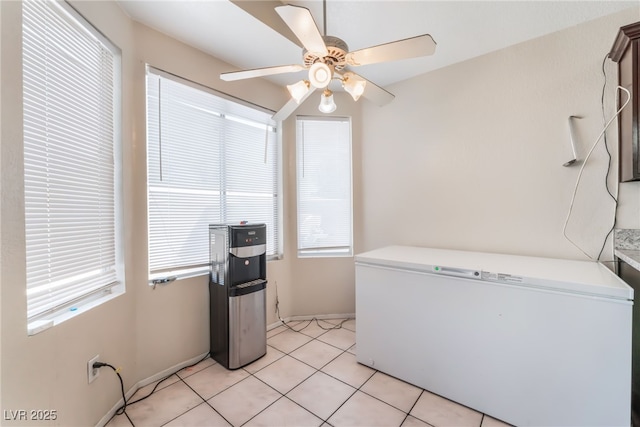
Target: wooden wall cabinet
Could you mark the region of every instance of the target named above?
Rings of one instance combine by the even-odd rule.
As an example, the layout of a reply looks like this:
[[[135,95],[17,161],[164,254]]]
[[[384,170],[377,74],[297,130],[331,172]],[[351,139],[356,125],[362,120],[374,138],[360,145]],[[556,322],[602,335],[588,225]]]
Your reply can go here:
[[[631,94],[631,99],[629,104],[621,113],[618,120],[619,148],[619,178],[621,182],[640,180],[640,154],[639,150],[640,138],[640,22],[621,27],[610,52],[609,57],[618,64],[618,71],[619,85],[629,90]],[[618,109],[627,98],[623,92],[619,97]]]

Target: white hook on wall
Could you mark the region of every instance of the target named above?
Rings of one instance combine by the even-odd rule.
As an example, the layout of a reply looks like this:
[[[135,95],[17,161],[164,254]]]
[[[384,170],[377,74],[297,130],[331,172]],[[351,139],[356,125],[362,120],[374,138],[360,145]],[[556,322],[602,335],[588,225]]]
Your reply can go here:
[[[579,119],[583,118],[579,116],[575,116],[571,115],[573,116],[569,116],[568,121],[570,141],[573,154],[573,159],[572,159],[562,165],[566,167],[570,166],[576,162],[577,158],[575,142],[575,138],[573,130],[573,123],[572,119]]]

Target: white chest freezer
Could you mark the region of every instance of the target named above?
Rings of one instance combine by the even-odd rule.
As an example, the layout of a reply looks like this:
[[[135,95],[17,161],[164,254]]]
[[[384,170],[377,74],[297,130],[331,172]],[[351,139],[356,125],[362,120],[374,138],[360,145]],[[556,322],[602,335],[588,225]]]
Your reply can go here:
[[[398,246],[392,246],[356,255],[356,354],[359,362],[516,426],[626,426],[630,424],[632,289],[601,263]]]

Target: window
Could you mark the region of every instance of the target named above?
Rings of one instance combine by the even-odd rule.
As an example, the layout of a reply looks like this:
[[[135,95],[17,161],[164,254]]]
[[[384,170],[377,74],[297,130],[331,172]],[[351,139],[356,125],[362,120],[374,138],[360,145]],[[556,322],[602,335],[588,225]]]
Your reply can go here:
[[[298,255],[302,257],[325,256],[347,256],[352,254],[352,186],[351,163],[351,124],[349,118],[328,117],[324,118],[312,117],[297,117],[297,211],[298,233]]]
[[[87,22],[65,3],[50,1],[24,1],[23,7],[23,75],[25,219],[27,296],[29,334],[35,333],[122,292],[124,288],[118,241],[117,160],[119,80],[119,52]]]
[[[240,102],[198,85],[149,67],[147,77],[148,210],[150,281],[175,275],[179,278],[207,274],[209,259],[208,224],[246,222],[267,224],[267,254],[272,258],[279,255],[278,151],[275,124],[271,119],[272,112]]]

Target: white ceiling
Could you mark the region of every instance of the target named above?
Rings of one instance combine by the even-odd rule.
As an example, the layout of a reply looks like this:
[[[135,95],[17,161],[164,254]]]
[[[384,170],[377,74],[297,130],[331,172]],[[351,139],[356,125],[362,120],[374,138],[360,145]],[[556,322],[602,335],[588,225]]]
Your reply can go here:
[[[327,0],[327,34],[340,37],[354,50],[427,33],[431,35],[438,45],[433,56],[358,67],[355,71],[382,87],[436,69],[528,40],[631,7],[637,7],[639,1],[530,1],[421,1]],[[226,0],[175,1],[159,0],[116,0],[131,18],[212,55],[236,67],[227,71],[301,63],[301,49],[275,31]],[[311,9],[319,29],[323,29],[322,0],[284,1]],[[305,74],[298,73],[278,76],[270,79],[280,84],[294,83]]]

